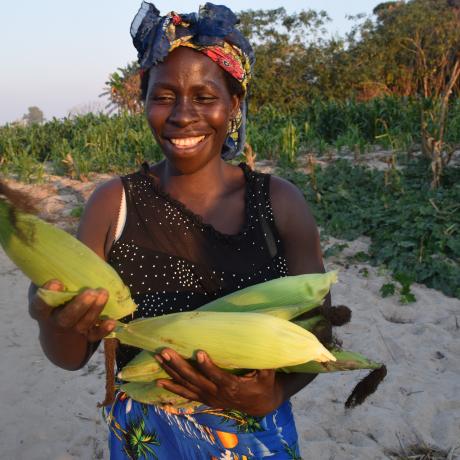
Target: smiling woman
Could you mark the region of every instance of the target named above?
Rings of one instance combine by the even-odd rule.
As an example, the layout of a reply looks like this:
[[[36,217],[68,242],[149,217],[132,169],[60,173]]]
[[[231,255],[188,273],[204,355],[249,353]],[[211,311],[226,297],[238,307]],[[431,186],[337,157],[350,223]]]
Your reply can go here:
[[[164,160],[154,165],[144,164],[141,171],[111,180],[97,189],[88,202],[79,227],[78,238],[114,267],[129,289],[138,307],[134,315],[121,320],[193,310],[210,301],[248,286],[288,275],[324,272],[316,224],[299,190],[280,178],[252,171],[243,163],[237,166],[226,161],[241,153],[244,143],[247,92],[253,60],[251,46],[236,28],[237,18],[228,8],[207,3],[198,13],[179,15],[173,12],[162,17],[154,6],[144,2],[132,25],[131,34],[139,54],[146,116],[154,137],[164,153]],[[193,366],[172,349],[166,349],[156,358],[171,379],[158,379],[157,384],[185,398],[200,402],[200,406],[189,413],[182,409],[141,404],[119,390],[104,410],[110,430],[109,441],[111,459],[225,459],[299,458],[296,431],[289,398],[315,377],[307,374],[278,374],[272,369],[254,371],[238,376],[218,368],[204,350],[197,354],[197,363]],[[104,290],[86,290],[54,312],[36,296],[34,285],[31,290],[30,314],[39,322],[42,347],[49,358],[60,367],[78,370],[88,361],[99,343],[114,327],[114,321],[97,319],[108,298]],[[116,358],[119,369],[132,359],[140,350],[120,345]],[[59,281],[47,285],[51,289],[60,289]]]
[[[204,167],[216,156],[220,158],[222,147],[228,134],[229,121],[236,116],[239,110],[240,99],[237,95],[229,93],[223,71],[219,66],[211,63],[205,55],[190,48],[180,47],[173,51],[164,61],[149,72],[149,81],[146,102],[146,112],[148,121],[154,135],[170,164],[180,174],[190,174]]]

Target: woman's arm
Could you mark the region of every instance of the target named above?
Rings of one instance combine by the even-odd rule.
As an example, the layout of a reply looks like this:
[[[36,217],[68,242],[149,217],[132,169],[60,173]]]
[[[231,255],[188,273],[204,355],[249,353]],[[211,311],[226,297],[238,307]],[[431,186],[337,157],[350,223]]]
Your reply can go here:
[[[47,305],[36,295],[37,287],[32,284],[29,290],[29,310],[31,317],[37,320],[40,331],[39,337],[42,348],[48,359],[59,367],[70,370],[75,370],[83,367],[95,351],[100,340],[112,330],[115,324],[110,320],[101,321],[97,318],[107,302],[107,292],[103,289],[87,289],[62,307],[52,308]],[[78,239],[84,243],[105,260],[113,240],[123,186],[118,178],[110,181],[99,187],[93,194],[87,204],[78,229]],[[51,280],[45,285],[48,289],[61,290],[62,286],[59,280]]]
[[[289,275],[294,275],[324,272],[324,267],[318,229],[313,216],[300,190],[294,184],[272,175],[270,185],[270,196],[276,225],[282,241],[287,259]],[[288,374],[276,373],[276,382],[282,394],[282,399],[286,400],[299,391],[314,379],[317,374]],[[324,303],[328,308],[331,304],[331,297],[329,292]]]

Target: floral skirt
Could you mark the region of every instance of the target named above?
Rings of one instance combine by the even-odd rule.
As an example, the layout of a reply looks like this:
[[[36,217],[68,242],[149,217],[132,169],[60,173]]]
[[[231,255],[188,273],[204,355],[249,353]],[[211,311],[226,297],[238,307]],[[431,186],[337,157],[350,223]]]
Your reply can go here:
[[[139,403],[129,398],[123,393],[118,393],[115,403],[110,407],[104,409],[104,416],[109,428],[110,460],[140,459],[145,460],[155,459],[164,460],[244,460],[269,458],[273,460],[300,459],[297,434],[290,402],[283,403],[278,409],[264,417],[253,417],[234,410],[217,410],[202,405],[190,413],[173,410],[165,410],[156,406]]]

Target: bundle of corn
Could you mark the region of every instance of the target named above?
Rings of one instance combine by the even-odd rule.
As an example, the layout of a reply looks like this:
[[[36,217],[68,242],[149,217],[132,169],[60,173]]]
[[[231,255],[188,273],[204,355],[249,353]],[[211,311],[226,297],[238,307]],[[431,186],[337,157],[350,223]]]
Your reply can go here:
[[[293,323],[273,316],[256,313],[193,311],[135,320],[126,324],[120,323],[111,334],[122,343],[157,353],[166,347],[172,347],[185,358],[192,358],[198,349],[206,350],[218,366],[229,369],[271,369],[299,364],[314,360],[320,362],[335,360],[334,356],[322,345],[312,333]]]
[[[292,322],[269,315],[257,313],[194,311],[136,320],[126,324],[120,324],[111,335],[124,344],[138,347],[153,353],[161,351],[164,347],[172,347],[183,357],[191,359],[199,349],[205,350],[217,366],[228,370],[239,369],[275,369],[313,361],[319,363],[337,360],[317,339],[313,334]],[[169,403],[178,406],[194,405],[152,384],[132,383],[122,386],[122,390],[132,398],[144,403],[159,404]],[[161,369],[154,370],[150,364],[146,364],[153,372],[151,379],[168,376],[163,374]],[[153,355],[144,355],[154,361]]]
[[[345,403],[345,407],[353,407],[359,405],[371,394],[375,391],[387,373],[384,365],[373,361],[356,352],[347,351],[331,346],[330,352],[334,358],[330,360],[309,360],[297,365],[283,366],[276,367],[277,371],[288,373],[310,373],[315,374],[370,369],[371,373],[358,383]],[[161,388],[155,386],[155,380],[169,377],[156,360],[152,351],[143,350],[119,372],[118,378],[124,381],[120,386],[121,390],[134,399],[144,403],[157,404],[168,404],[183,408],[192,408],[197,405]],[[329,329],[331,320],[322,315],[316,315],[307,320],[296,321],[295,324],[315,334],[321,333],[322,329]],[[335,316],[331,313],[332,325],[343,325],[342,318],[334,323]],[[245,372],[238,369],[227,369],[233,373]],[[341,307],[339,316],[344,313],[347,307]]]
[[[278,327],[290,327],[286,321],[308,312],[321,305],[332,284],[337,281],[337,273],[334,271],[322,274],[308,274],[275,279],[234,292],[209,303],[197,309],[194,313],[201,312],[244,313],[245,317],[240,317],[243,322],[235,325],[235,329],[229,330],[230,336],[239,330],[249,317],[248,314],[252,312],[264,313],[282,321],[271,321]],[[155,386],[154,380],[169,377],[158,364],[154,357],[154,352],[145,351],[144,338],[136,337],[137,331],[129,331],[123,324],[118,330],[118,338],[144,349],[129,363],[123,369],[117,376],[126,383],[121,385],[121,389],[134,399],[141,402],[156,404],[171,404],[177,407],[193,407],[194,403],[189,402],[165,390]],[[225,349],[239,350],[245,357],[250,356],[246,348],[247,341],[253,339],[255,330],[260,331],[265,320],[259,315],[255,317],[254,329],[248,328],[244,331],[249,334],[240,341],[236,340],[233,349],[227,343]],[[199,348],[209,351],[199,338],[207,335],[209,330],[217,341],[218,349],[222,348],[221,335],[209,328],[202,334],[199,329],[192,334],[193,345],[199,343]],[[261,355],[267,355],[266,344],[271,343],[277,336],[277,330],[272,330],[266,343],[262,341]],[[321,344],[309,334],[309,339],[312,346],[310,353]],[[220,363],[222,367],[232,372],[240,372],[229,365]],[[250,361],[248,368],[261,368],[259,363]],[[175,339],[168,339],[167,345],[175,347]],[[167,324],[171,315],[167,315],[162,321]],[[231,316],[218,316],[225,322]],[[276,356],[279,350],[275,348],[273,352]],[[236,367],[244,367],[240,361]],[[292,349],[298,349],[299,342]],[[215,355],[211,354],[213,360],[217,359]],[[155,341],[152,346],[159,346]],[[179,337],[178,333],[172,337]],[[300,333],[297,327],[296,333]]]
[[[361,404],[367,396],[373,393],[386,374],[386,369],[384,365],[372,361],[357,353],[341,350],[332,344],[331,326],[343,325],[350,320],[351,311],[345,306],[327,308],[318,307],[337,278],[336,271],[324,274],[303,275],[277,279],[238,291],[197,309],[195,315],[202,311],[222,311],[228,313],[234,311],[242,312],[249,311],[257,314],[257,327],[248,333],[253,336],[258,336],[262,324],[261,313],[283,320],[280,325],[305,313],[317,313],[307,319],[294,321],[296,325],[310,332],[328,346],[334,359],[324,360],[307,360],[297,365],[276,366],[274,362],[266,368],[276,368],[279,372],[293,373],[324,373],[368,369],[373,371],[357,385],[346,402],[347,408]],[[146,338],[137,335],[137,331],[127,332],[127,325],[118,330],[118,339],[144,349],[118,373],[118,378],[124,382],[119,386],[128,396],[143,403],[158,404],[171,404],[177,407],[193,408],[197,405],[154,385],[155,380],[169,377],[154,358],[155,350],[161,348],[156,340],[150,340],[149,346],[145,346]],[[227,336],[224,330],[212,337],[219,343],[212,344],[219,350],[225,349],[238,350],[248,354],[245,340],[222,345]],[[190,349],[199,348],[208,350],[201,340],[214,329],[200,328],[191,335],[192,343],[184,356],[191,357]],[[245,372],[241,369],[235,369],[232,363],[215,361],[218,365],[234,373]],[[239,367],[259,368],[255,362],[247,362],[244,366],[240,363]],[[168,340],[167,346],[176,347],[176,339]],[[261,352],[264,360],[269,353],[265,348]],[[228,316],[220,316],[224,322]],[[283,303],[293,303],[293,305],[283,305]],[[244,318],[248,317],[249,313],[244,313]],[[168,314],[163,321],[168,322]],[[292,350],[297,350],[299,343]],[[210,356],[215,359],[211,352]]]
[[[20,192],[14,191],[0,181],[0,244],[8,256],[23,273],[37,286],[41,286],[52,279],[59,279],[65,286],[64,291],[52,291],[40,288],[37,293],[49,306],[56,307],[65,303],[86,288],[105,288],[109,293],[109,299],[100,317],[119,319],[132,313],[137,307],[130,295],[129,289],[122,281],[114,269],[100,258],[95,252],[66,232],[48,223],[33,215],[34,210],[29,198]]]

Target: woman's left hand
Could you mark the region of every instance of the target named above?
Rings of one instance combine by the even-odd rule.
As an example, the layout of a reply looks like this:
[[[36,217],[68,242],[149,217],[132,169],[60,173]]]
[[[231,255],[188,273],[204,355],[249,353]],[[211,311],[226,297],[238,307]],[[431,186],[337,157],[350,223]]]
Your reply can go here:
[[[244,375],[235,375],[221,369],[214,364],[206,353],[202,351],[198,351],[196,366],[192,365],[172,349],[167,348],[155,356],[163,368],[173,379],[158,379],[156,384],[187,399],[201,402],[211,407],[223,409],[235,409],[253,416],[264,416],[279,407],[283,401],[282,390],[276,380],[276,372],[272,370],[255,370]]]

